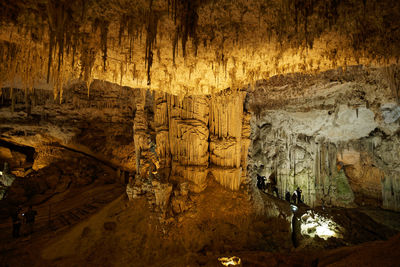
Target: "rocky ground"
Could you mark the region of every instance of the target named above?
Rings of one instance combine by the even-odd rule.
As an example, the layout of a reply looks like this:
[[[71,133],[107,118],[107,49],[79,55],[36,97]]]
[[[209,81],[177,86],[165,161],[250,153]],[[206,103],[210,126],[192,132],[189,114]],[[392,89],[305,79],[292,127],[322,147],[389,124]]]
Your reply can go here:
[[[1,250],[1,263],[5,266],[21,266],[28,263],[33,266],[184,266],[220,266],[218,258],[225,256],[239,256],[244,266],[347,266],[349,262],[370,264],[367,266],[379,266],[382,262],[394,267],[398,256],[393,248],[399,245],[400,240],[396,230],[377,222],[356,210],[339,208],[314,211],[332,219],[342,227],[343,238],[330,238],[326,240],[317,237],[311,238],[298,232],[297,246],[293,242],[290,223],[292,216],[287,202],[263,193],[261,197],[266,212],[261,216],[252,215],[250,203],[243,192],[231,192],[210,180],[207,189],[201,193],[191,195],[192,207],[178,216],[163,216],[143,197],[128,202],[127,196],[114,184],[82,188],[84,191],[75,190],[75,194],[66,195],[62,205],[52,205],[54,221],[53,227],[47,227],[47,208],[51,200],[36,208],[39,212],[36,232],[31,236],[13,240],[8,236],[2,237]],[[94,206],[95,210],[87,210],[88,214],[77,219],[74,215],[78,215],[90,205]],[[11,233],[10,223],[2,222],[2,233]],[[306,205],[300,205],[300,216],[309,209]],[[60,227],[56,227],[61,221],[65,223]],[[376,214],[385,212],[374,210]]]

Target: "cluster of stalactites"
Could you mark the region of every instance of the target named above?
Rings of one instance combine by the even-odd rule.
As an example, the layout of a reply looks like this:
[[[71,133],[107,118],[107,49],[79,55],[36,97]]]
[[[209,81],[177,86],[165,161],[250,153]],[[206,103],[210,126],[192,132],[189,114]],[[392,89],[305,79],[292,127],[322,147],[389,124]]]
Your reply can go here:
[[[90,81],[94,67],[101,64],[103,72],[109,71],[107,61],[111,60],[119,62],[120,82],[127,76],[138,79],[138,72],[146,73],[147,85],[151,83],[151,69],[155,61],[164,58],[170,58],[170,55],[159,55],[166,50],[155,52],[157,41],[162,33],[159,28],[171,20],[173,26],[169,28],[167,33],[172,49],[172,61],[171,65],[175,66],[175,58],[178,54],[179,43],[182,50],[182,56],[187,57],[187,45],[191,40],[194,56],[198,54],[199,43],[203,44],[204,48],[201,52],[216,50],[212,65],[221,63],[233,82],[236,78],[236,68],[248,68],[245,60],[231,57],[235,67],[227,70],[230,49],[237,46],[246,47],[247,42],[260,44],[274,43],[278,52],[274,61],[279,62],[284,52],[292,48],[310,50],[319,38],[345,37],[344,41],[320,56],[331,61],[335,65],[343,54],[343,50],[350,49],[357,63],[359,58],[367,57],[373,60],[386,62],[390,59],[399,59],[400,49],[396,43],[400,43],[399,20],[391,19],[400,17],[400,3],[387,0],[356,1],[277,0],[266,2],[262,0],[244,1],[204,1],[196,0],[132,1],[114,0],[108,1],[100,0],[84,1],[78,0],[64,1],[50,0],[45,3],[37,1],[16,1],[0,3],[0,18],[1,46],[5,48],[7,42],[18,47],[13,51],[0,55],[8,59],[1,62],[2,81],[6,83],[20,78],[28,89],[39,80],[45,80],[54,86],[55,97],[61,95],[65,82],[72,77]],[[145,46],[141,54],[144,58],[144,64],[133,61],[133,47],[141,42],[144,34]],[[247,81],[257,78],[268,73],[259,73],[254,69],[247,74]],[[308,67],[315,68],[315,62],[304,63],[304,72]],[[126,65],[134,63],[133,71]],[[236,67],[236,60],[242,63]],[[112,49],[114,58],[109,54]],[[128,52],[121,47],[128,47]],[[110,47],[110,41],[115,42]]]

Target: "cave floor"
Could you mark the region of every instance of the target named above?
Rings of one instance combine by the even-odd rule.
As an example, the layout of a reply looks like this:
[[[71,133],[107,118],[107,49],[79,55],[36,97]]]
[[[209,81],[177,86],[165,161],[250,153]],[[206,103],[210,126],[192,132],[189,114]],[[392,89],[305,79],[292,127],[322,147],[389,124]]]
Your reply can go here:
[[[124,187],[119,184],[93,184],[66,192],[62,195],[55,196],[37,207],[38,214],[35,233],[30,237],[24,236],[16,240],[11,239],[11,221],[1,221],[0,266],[20,266],[28,264],[32,266],[219,266],[218,257],[235,255],[242,259],[243,266],[348,266],[352,264],[356,266],[397,266],[396,261],[400,254],[397,249],[400,244],[399,233],[387,241],[380,240],[387,230],[377,229],[371,238],[378,240],[351,246],[345,246],[333,249],[324,249],[320,247],[294,248],[290,243],[289,233],[278,225],[283,222],[259,217],[248,219],[250,212],[245,200],[247,195],[242,192],[234,193],[223,188],[211,181],[204,193],[193,195],[192,201],[196,204],[194,211],[160,223],[159,214],[150,208],[144,196],[129,203],[124,193]],[[347,214],[346,222],[351,221],[362,213],[371,213],[375,217],[389,216],[387,211],[364,207],[357,212],[353,209],[328,209],[324,211],[333,216]],[[278,212],[286,213],[288,206],[286,202],[264,194],[262,198],[267,210],[272,210],[278,207]],[[379,225],[361,218],[369,225],[360,230],[358,235],[370,231]],[[391,219],[385,221],[388,226],[397,227],[396,219],[399,214],[393,212]],[[51,225],[48,219],[49,206],[51,206]],[[359,227],[357,220],[350,227]]]
[[[123,194],[124,190],[124,186],[119,184],[104,184],[96,182],[87,186],[79,188],[74,188],[52,197],[43,203],[33,208],[39,213],[36,217],[34,233],[28,236],[28,230],[23,223],[20,230],[20,238],[16,239],[12,238],[12,224],[10,218],[3,218],[0,222],[0,266],[18,266],[24,262],[35,262],[38,256],[37,252],[43,247],[46,242],[68,231],[75,225],[85,220],[100,210],[106,205]]]

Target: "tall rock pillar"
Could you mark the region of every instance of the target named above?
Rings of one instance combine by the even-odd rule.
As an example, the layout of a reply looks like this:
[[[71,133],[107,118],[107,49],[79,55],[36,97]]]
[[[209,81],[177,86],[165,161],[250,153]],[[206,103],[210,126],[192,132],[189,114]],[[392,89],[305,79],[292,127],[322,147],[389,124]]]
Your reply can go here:
[[[157,143],[156,151],[159,158],[161,168],[167,168],[171,166],[171,157],[169,139],[169,120],[168,111],[167,94],[163,92],[155,92],[154,105],[154,124],[156,136],[156,145]]]
[[[222,92],[211,98],[210,109],[210,120],[209,124],[210,130],[210,153],[211,171],[216,180],[222,185],[233,190],[238,190],[242,180],[242,173],[245,161],[242,157],[242,137],[243,113],[243,104],[245,92],[227,90]],[[246,150],[246,145],[243,149]]]
[[[134,140],[136,160],[136,173],[140,175],[140,166],[143,166],[143,158],[148,154],[149,146],[149,134],[147,118],[144,107],[145,107],[145,91],[141,90],[140,98],[136,104],[136,112],[134,120]]]
[[[189,181],[189,189],[194,192],[200,192],[206,188],[206,179],[208,171],[208,158],[209,160],[208,146],[209,130],[207,126],[209,118],[209,96],[190,96],[180,99],[176,96],[168,96],[169,135],[170,147],[172,158],[172,174],[175,179],[181,178],[185,181]]]

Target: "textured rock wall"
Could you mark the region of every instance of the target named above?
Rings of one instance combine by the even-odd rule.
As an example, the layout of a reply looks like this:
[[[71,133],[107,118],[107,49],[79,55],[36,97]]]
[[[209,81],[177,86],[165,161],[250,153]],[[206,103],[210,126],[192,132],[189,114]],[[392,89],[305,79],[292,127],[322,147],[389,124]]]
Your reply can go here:
[[[196,95],[180,97],[157,91],[152,92],[145,89],[133,89],[95,80],[90,86],[90,95],[85,84],[77,84],[63,91],[62,104],[58,98],[54,100],[51,92],[39,90],[29,96],[36,102],[31,109],[31,115],[27,115],[23,90],[14,90],[14,113],[4,109],[0,110],[5,115],[0,130],[6,140],[35,147],[37,152],[34,168],[39,169],[60,160],[57,150],[60,145],[92,155],[100,159],[111,163],[122,171],[136,172],[145,167],[154,153],[150,151],[150,140],[157,144],[155,150],[159,163],[159,173],[162,178],[186,182],[190,191],[201,192],[206,186],[207,176],[211,173],[219,183],[235,191],[246,177],[247,152],[250,140],[249,113],[244,112],[243,105],[246,92],[227,90],[214,95]],[[11,106],[10,90],[4,89],[2,93],[2,100],[6,106]],[[37,119],[41,124],[35,123]]]
[[[303,191],[304,202],[312,206],[324,204],[339,206],[368,205],[381,206],[388,209],[399,210],[399,179],[400,173],[399,162],[399,126],[396,101],[381,70],[356,68],[345,71],[340,70],[313,76],[294,75],[290,77],[279,77],[259,86],[249,101],[256,115],[251,119],[252,141],[249,157],[249,175],[254,181],[257,173],[268,177],[276,175],[281,196],[287,191],[292,192],[299,186]],[[287,95],[285,102],[281,101],[283,94]]]
[[[159,157],[160,163],[161,168],[167,168],[171,166],[171,157],[169,137],[169,120],[168,111],[167,94],[160,92],[155,92],[154,103],[154,124],[156,135],[156,142],[157,146],[156,151]]]
[[[249,137],[250,133],[249,121],[250,117],[249,113],[244,114],[243,107],[245,92],[233,91],[228,90],[213,96],[191,96],[181,97],[155,92],[154,97],[154,127],[156,139],[156,150],[159,158],[161,178],[171,179],[181,182],[186,182],[190,191],[201,192],[207,185],[207,177],[210,172],[221,185],[237,191],[246,174],[245,169],[247,165],[247,152],[250,141]],[[134,131],[135,141],[135,148],[143,145],[149,137],[144,134],[150,131],[139,125],[145,125],[145,112],[141,112],[141,107],[137,106]],[[147,118],[147,125],[151,123]]]
[[[25,96],[24,90],[13,89],[14,100],[12,100],[10,89],[5,88],[1,89],[0,128],[2,139],[15,143],[37,148],[37,163],[35,167],[43,167],[48,163],[53,162],[50,158],[44,159],[49,155],[46,151],[61,145],[93,156],[125,171],[135,171],[136,167],[135,160],[135,152],[133,136],[133,122],[136,105],[140,91],[136,89],[128,88],[105,82],[94,80],[90,86],[91,94],[87,95],[88,89],[84,83],[74,84],[64,89],[62,101],[55,99],[51,91],[37,89]],[[27,105],[31,106],[28,114]],[[145,109],[148,109],[148,102]]]
[[[211,170],[213,175],[218,182],[224,186],[233,190],[238,190],[241,182],[243,168],[242,167],[242,135],[243,113],[243,107],[244,93],[237,91],[224,91],[217,95],[212,97],[211,101],[210,126],[210,162],[212,166]]]
[[[381,181],[382,189],[382,195],[383,207],[400,211],[400,167],[399,163],[400,143],[400,137],[398,132],[394,135],[388,136],[383,132],[377,132],[372,140],[368,144],[369,151],[372,153],[374,161],[373,167],[377,167],[384,172],[384,176]]]
[[[254,140],[250,154],[251,162],[249,176],[255,177],[256,173],[269,177],[275,176],[280,196],[283,197],[286,191],[292,193],[298,187],[302,188],[303,194],[304,202],[312,206],[322,203],[321,200],[330,205],[343,206],[350,206],[355,199],[343,170],[338,171],[336,162],[337,150],[336,146],[332,143],[322,140],[316,140],[315,138],[302,135],[288,134],[285,132],[273,129],[271,125],[263,125],[259,132],[253,135]]]
[[[190,183],[189,187],[196,192],[204,190],[206,183],[206,178],[208,173],[209,155],[208,149],[209,145],[208,141],[209,137],[208,121],[209,119],[209,96],[191,96],[181,99],[176,96],[168,95],[169,129],[169,137],[172,159],[172,175],[177,179],[182,178]]]
[[[249,145],[250,147],[251,141],[250,137],[251,131],[250,123],[251,117],[251,113],[245,111],[243,114],[242,125],[241,146],[241,161],[242,175],[241,179],[242,181],[246,181],[248,177],[248,170],[247,172]]]
[[[136,159],[136,170],[137,174],[140,174],[140,166],[144,166],[144,162],[148,155],[150,136],[148,124],[148,121],[144,107],[145,107],[145,91],[141,91],[138,101],[136,103],[136,110],[133,127],[134,131],[134,143]]]

